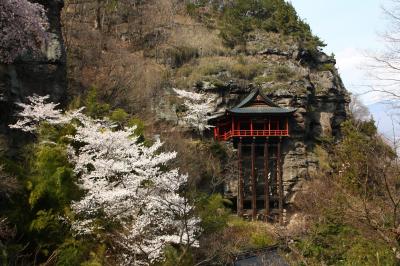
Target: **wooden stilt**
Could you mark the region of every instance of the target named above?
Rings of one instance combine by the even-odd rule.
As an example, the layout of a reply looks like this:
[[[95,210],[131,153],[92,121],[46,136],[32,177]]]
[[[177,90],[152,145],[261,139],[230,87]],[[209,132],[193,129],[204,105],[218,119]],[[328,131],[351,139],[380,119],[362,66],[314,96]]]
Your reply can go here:
[[[268,218],[270,214],[269,201],[270,201],[269,194],[269,179],[268,181],[269,173],[269,162],[268,143],[268,138],[266,138],[264,146],[264,208],[265,214],[264,212],[265,220],[266,221],[268,221]]]
[[[278,197],[279,218],[279,224],[282,225],[283,223],[283,183],[282,179],[281,162],[281,138],[279,138],[279,140],[277,148],[277,169]]]
[[[288,117],[286,117],[286,126],[285,131],[286,129],[286,134],[287,136],[289,131],[288,130],[289,127],[288,122]]]
[[[237,214],[238,216],[242,216],[243,212],[243,207],[244,189],[242,167],[242,138],[240,138],[238,145],[238,170],[239,174],[238,179],[238,183],[237,202]]]
[[[256,184],[255,165],[255,140],[254,137],[251,146],[251,172],[252,190],[252,219],[255,220],[256,220],[257,213],[256,198]]]

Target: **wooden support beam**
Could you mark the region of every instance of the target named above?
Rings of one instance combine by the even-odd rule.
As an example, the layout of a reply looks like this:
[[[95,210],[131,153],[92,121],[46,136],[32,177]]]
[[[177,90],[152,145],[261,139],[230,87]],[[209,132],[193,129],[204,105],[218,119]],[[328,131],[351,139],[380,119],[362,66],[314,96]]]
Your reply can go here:
[[[282,174],[281,165],[281,138],[279,138],[279,140],[277,148],[277,169],[278,197],[279,218],[279,224],[282,225],[283,225],[283,196],[284,198]]]
[[[286,117],[286,127],[287,133],[289,128],[288,123],[288,117]]]
[[[267,138],[266,138],[264,146],[264,211],[265,211],[264,215],[265,217],[265,221],[268,221],[268,218],[270,214],[269,201],[270,201],[269,194],[270,196],[269,189],[269,179],[268,181],[269,173],[269,158],[268,143],[269,139]]]
[[[255,220],[256,220],[257,213],[256,198],[257,197],[256,192],[256,184],[255,165],[255,140],[254,137],[251,146],[251,181],[252,193],[252,219]]]
[[[242,165],[242,138],[240,138],[238,145],[238,170],[239,174],[238,179],[238,183],[237,202],[237,214],[238,216],[242,216],[243,212],[243,208],[244,188],[243,176]]]

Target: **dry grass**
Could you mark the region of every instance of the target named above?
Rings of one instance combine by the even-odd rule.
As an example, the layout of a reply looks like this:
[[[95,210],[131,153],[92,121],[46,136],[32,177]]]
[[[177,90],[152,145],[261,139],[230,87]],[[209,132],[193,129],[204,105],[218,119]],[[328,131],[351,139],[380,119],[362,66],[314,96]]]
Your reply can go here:
[[[179,69],[176,74],[177,77],[176,82],[177,86],[183,88],[192,86],[198,81],[203,80],[210,76],[216,78],[220,81],[224,81],[224,79],[236,78],[250,80],[259,75],[265,70],[265,65],[258,60],[257,58],[249,56],[244,57],[238,56],[233,57],[233,56],[228,57],[224,56],[214,56],[212,57],[204,57],[200,58],[194,62],[185,65]]]
[[[204,246],[208,246],[208,248],[201,250],[205,253],[200,255],[204,258],[208,258],[217,256],[215,262],[221,263],[222,266],[232,261],[233,255],[247,250],[255,249],[273,245],[277,243],[278,236],[273,226],[263,222],[249,222],[235,216],[232,216],[226,227],[221,231],[201,239]]]
[[[297,42],[293,40],[290,36],[285,36],[278,33],[271,32],[267,32],[260,30],[256,30],[249,34],[249,40],[247,43],[246,49],[250,54],[254,54],[258,52],[262,51],[266,49],[275,49],[277,48],[282,51],[287,51],[293,49]]]
[[[172,29],[167,40],[167,44],[173,46],[185,46],[197,48],[200,52],[200,56],[224,55],[228,54],[229,50],[223,44],[221,38],[217,35],[219,34],[218,30],[209,29],[203,25],[198,23],[188,16],[179,15],[181,16],[176,16],[175,25]]]

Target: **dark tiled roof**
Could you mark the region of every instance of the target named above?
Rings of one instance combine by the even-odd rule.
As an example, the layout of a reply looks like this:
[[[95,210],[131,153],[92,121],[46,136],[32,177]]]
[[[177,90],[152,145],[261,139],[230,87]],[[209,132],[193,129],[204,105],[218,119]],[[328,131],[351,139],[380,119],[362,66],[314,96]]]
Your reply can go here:
[[[261,96],[266,103],[266,104],[271,106],[272,107],[280,107],[276,104],[270,99],[261,94],[262,93],[258,90],[260,89],[255,89],[244,99],[236,106],[232,109],[236,108],[240,108],[244,106],[249,103],[251,103],[253,99],[254,99],[259,95]]]
[[[250,106],[252,107],[236,108],[230,109],[229,112],[234,113],[249,114],[253,113],[262,114],[287,114],[292,113],[297,109],[289,109],[278,107],[274,107],[254,106]]]
[[[240,114],[288,114],[292,113],[297,109],[289,108],[283,108],[276,104],[270,99],[261,94],[260,89],[255,89],[243,100],[236,106],[228,111],[228,112]],[[256,105],[254,100],[258,102]]]

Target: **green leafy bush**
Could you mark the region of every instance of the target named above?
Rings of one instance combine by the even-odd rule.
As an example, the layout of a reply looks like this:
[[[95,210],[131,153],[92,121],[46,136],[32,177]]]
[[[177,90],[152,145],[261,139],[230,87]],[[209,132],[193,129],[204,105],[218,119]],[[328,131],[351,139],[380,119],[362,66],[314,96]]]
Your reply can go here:
[[[341,173],[340,176],[341,180],[346,187],[354,192],[364,193],[365,188],[364,185],[368,184],[367,189],[375,189],[382,188],[382,175],[385,165],[377,163],[376,158],[394,158],[395,154],[391,147],[384,142],[377,134],[377,129],[373,120],[367,121],[363,121],[356,123],[350,120],[343,122],[342,127],[343,140],[335,147],[335,165],[336,171]]]
[[[327,71],[334,72],[335,70],[335,65],[332,63],[327,63],[320,65],[318,68],[318,70],[323,71]]]
[[[230,202],[223,198],[221,194],[212,194],[211,196],[203,195],[199,195],[199,199],[198,209],[199,215],[201,219],[201,225],[204,231],[208,233],[216,232],[223,229],[227,224],[229,218],[230,210],[225,207],[225,204],[230,204]]]
[[[178,247],[168,246],[167,247],[165,253],[165,260],[161,263],[159,263],[160,265],[165,266],[173,266],[177,265],[184,266],[190,266],[194,265],[194,262],[192,252],[189,250],[183,250]]]
[[[255,247],[256,248],[261,248],[271,246],[277,243],[276,242],[270,235],[265,232],[253,232],[251,235],[251,237],[250,242],[251,240],[251,245]]]
[[[293,6],[289,3],[283,0],[264,0],[258,1],[236,0],[223,11],[222,17],[220,22],[221,36],[227,46],[232,48],[238,45],[242,45],[246,43],[247,34],[255,29],[263,29],[267,31],[276,32],[292,37],[300,43],[303,48],[313,50],[325,45],[319,38],[313,35],[308,24],[301,20],[298,16]]]
[[[83,102],[84,107],[85,105],[85,110],[86,114],[92,117],[96,118],[100,118],[106,116],[110,110],[110,106],[107,104],[99,102],[97,91],[96,87],[92,86],[94,87],[90,88]]]
[[[320,264],[333,265],[396,265],[396,261],[393,254],[388,246],[380,241],[371,241],[363,236],[353,227],[345,224],[335,219],[329,219],[316,224],[306,238],[297,243],[297,247],[301,250],[303,256],[311,262]]]

